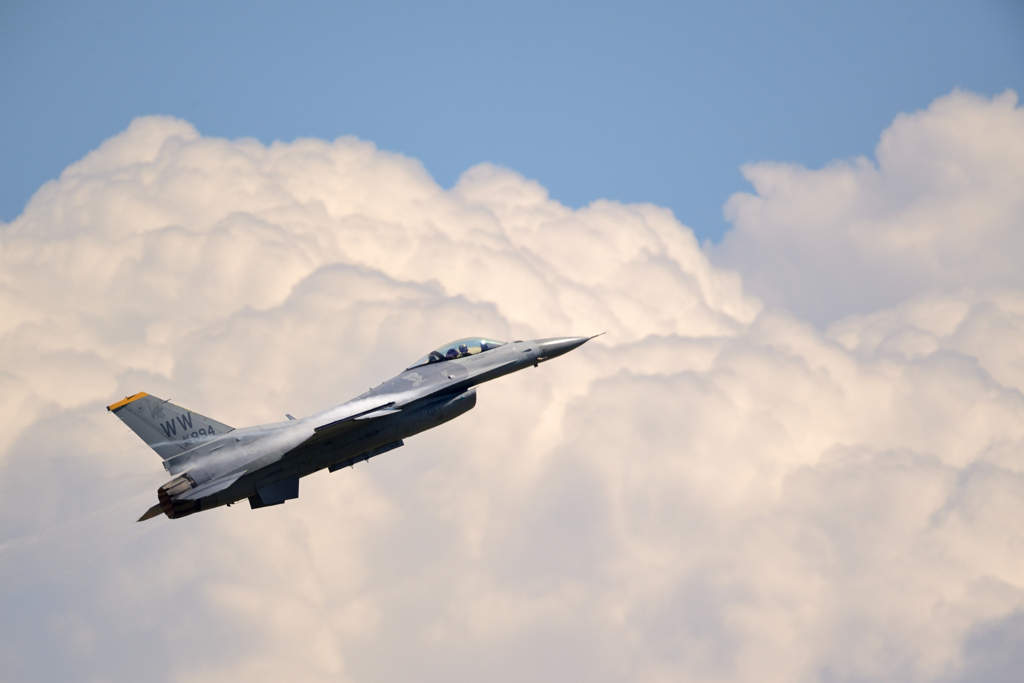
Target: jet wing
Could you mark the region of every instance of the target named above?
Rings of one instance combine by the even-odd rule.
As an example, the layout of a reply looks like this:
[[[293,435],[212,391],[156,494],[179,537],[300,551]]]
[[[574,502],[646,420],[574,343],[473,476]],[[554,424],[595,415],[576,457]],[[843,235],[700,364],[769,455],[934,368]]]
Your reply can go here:
[[[340,438],[347,432],[364,425],[366,420],[375,419],[401,412],[401,408],[397,406],[395,401],[390,401],[314,428],[314,434],[300,444],[287,455],[291,458],[298,453],[323,445]]]
[[[367,413],[356,416],[351,419],[358,420],[362,420],[371,419],[401,412],[401,408],[395,407],[391,403],[391,407],[386,407]]]
[[[395,413],[400,411],[400,408],[396,408],[396,402],[392,401],[354,414],[332,422],[314,428],[314,432],[318,434],[321,432],[338,432],[345,431],[355,425],[344,425],[353,421],[367,419]]]

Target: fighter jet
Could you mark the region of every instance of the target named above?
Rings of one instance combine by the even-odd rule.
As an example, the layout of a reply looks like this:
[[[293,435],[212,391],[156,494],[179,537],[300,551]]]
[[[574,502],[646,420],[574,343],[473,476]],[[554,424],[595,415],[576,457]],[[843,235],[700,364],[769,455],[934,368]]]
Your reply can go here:
[[[392,379],[343,404],[299,420],[286,413],[287,421],[237,429],[143,392],[128,397],[107,407],[162,457],[165,470],[175,477],[157,489],[158,502],[137,521],[143,521],[162,514],[174,519],[246,499],[253,509],[277,505],[299,497],[299,479],[326,467],[331,473],[403,446],[404,439],[456,418],[476,405],[476,385],[546,361],[577,348],[594,337],[567,337],[505,342],[472,336],[452,342],[429,352]]]

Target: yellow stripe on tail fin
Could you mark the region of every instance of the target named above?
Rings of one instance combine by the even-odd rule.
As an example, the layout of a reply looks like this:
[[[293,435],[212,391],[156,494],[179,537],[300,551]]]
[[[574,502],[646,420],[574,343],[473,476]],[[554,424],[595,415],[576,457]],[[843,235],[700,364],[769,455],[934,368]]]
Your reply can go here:
[[[140,392],[134,395],[129,396],[122,400],[111,405],[107,406],[107,410],[112,412],[134,401],[142,398],[148,396],[148,394],[144,392]]]

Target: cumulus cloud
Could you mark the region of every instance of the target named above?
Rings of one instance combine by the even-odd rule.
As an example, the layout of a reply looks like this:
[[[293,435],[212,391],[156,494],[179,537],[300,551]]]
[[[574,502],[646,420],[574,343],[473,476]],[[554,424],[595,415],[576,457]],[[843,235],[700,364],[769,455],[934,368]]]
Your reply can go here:
[[[873,161],[864,158],[836,162],[823,169],[811,170],[794,164],[762,163],[747,165],[743,171],[757,194],[740,193],[731,197],[724,210],[735,226],[712,252],[715,262],[742,270],[746,288],[771,304],[781,305],[823,326],[849,314],[863,314],[896,305],[912,296],[967,287],[1024,286],[1020,257],[1024,252],[1024,112],[1012,90],[992,99],[957,90],[935,101],[927,110],[900,115],[882,135]]]
[[[439,187],[417,162],[351,138],[273,144],[205,138],[183,120],[143,117],[38,191],[22,215],[0,229],[0,669],[16,680],[84,679],[201,681],[277,675],[304,680],[884,680],[955,681],[1008,675],[1019,660],[1024,534],[1014,522],[1024,511],[1024,287],[1012,267],[1024,210],[1011,176],[1024,135],[1012,95],[989,100],[958,91],[884,132],[877,163],[838,164],[818,171],[763,165],[747,169],[759,194],[730,200],[737,227],[710,257],[666,209],[602,201],[574,211],[551,200],[541,185],[489,164],[470,169],[450,191]],[[303,479],[301,499],[266,511],[237,506],[179,520],[133,523],[164,479],[157,458],[102,407],[142,389],[235,425],[272,421],[339,403],[390,376],[431,347],[472,332],[506,339],[605,331],[609,333],[562,359],[484,386],[475,411],[363,466]]]

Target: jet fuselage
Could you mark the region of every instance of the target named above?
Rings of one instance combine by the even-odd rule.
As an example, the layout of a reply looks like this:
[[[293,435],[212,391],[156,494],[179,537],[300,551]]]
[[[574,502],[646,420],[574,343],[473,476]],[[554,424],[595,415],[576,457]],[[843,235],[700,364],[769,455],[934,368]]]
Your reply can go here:
[[[252,508],[279,504],[298,497],[298,479],[321,469],[338,470],[402,446],[404,439],[458,417],[475,406],[477,385],[557,357],[587,342],[589,337],[564,337],[505,343],[470,337],[435,350],[398,375],[350,401],[302,419],[236,429],[143,393],[108,407],[164,458],[164,467],[176,477],[158,489],[158,502],[139,521],[163,513],[174,519],[248,498]]]

